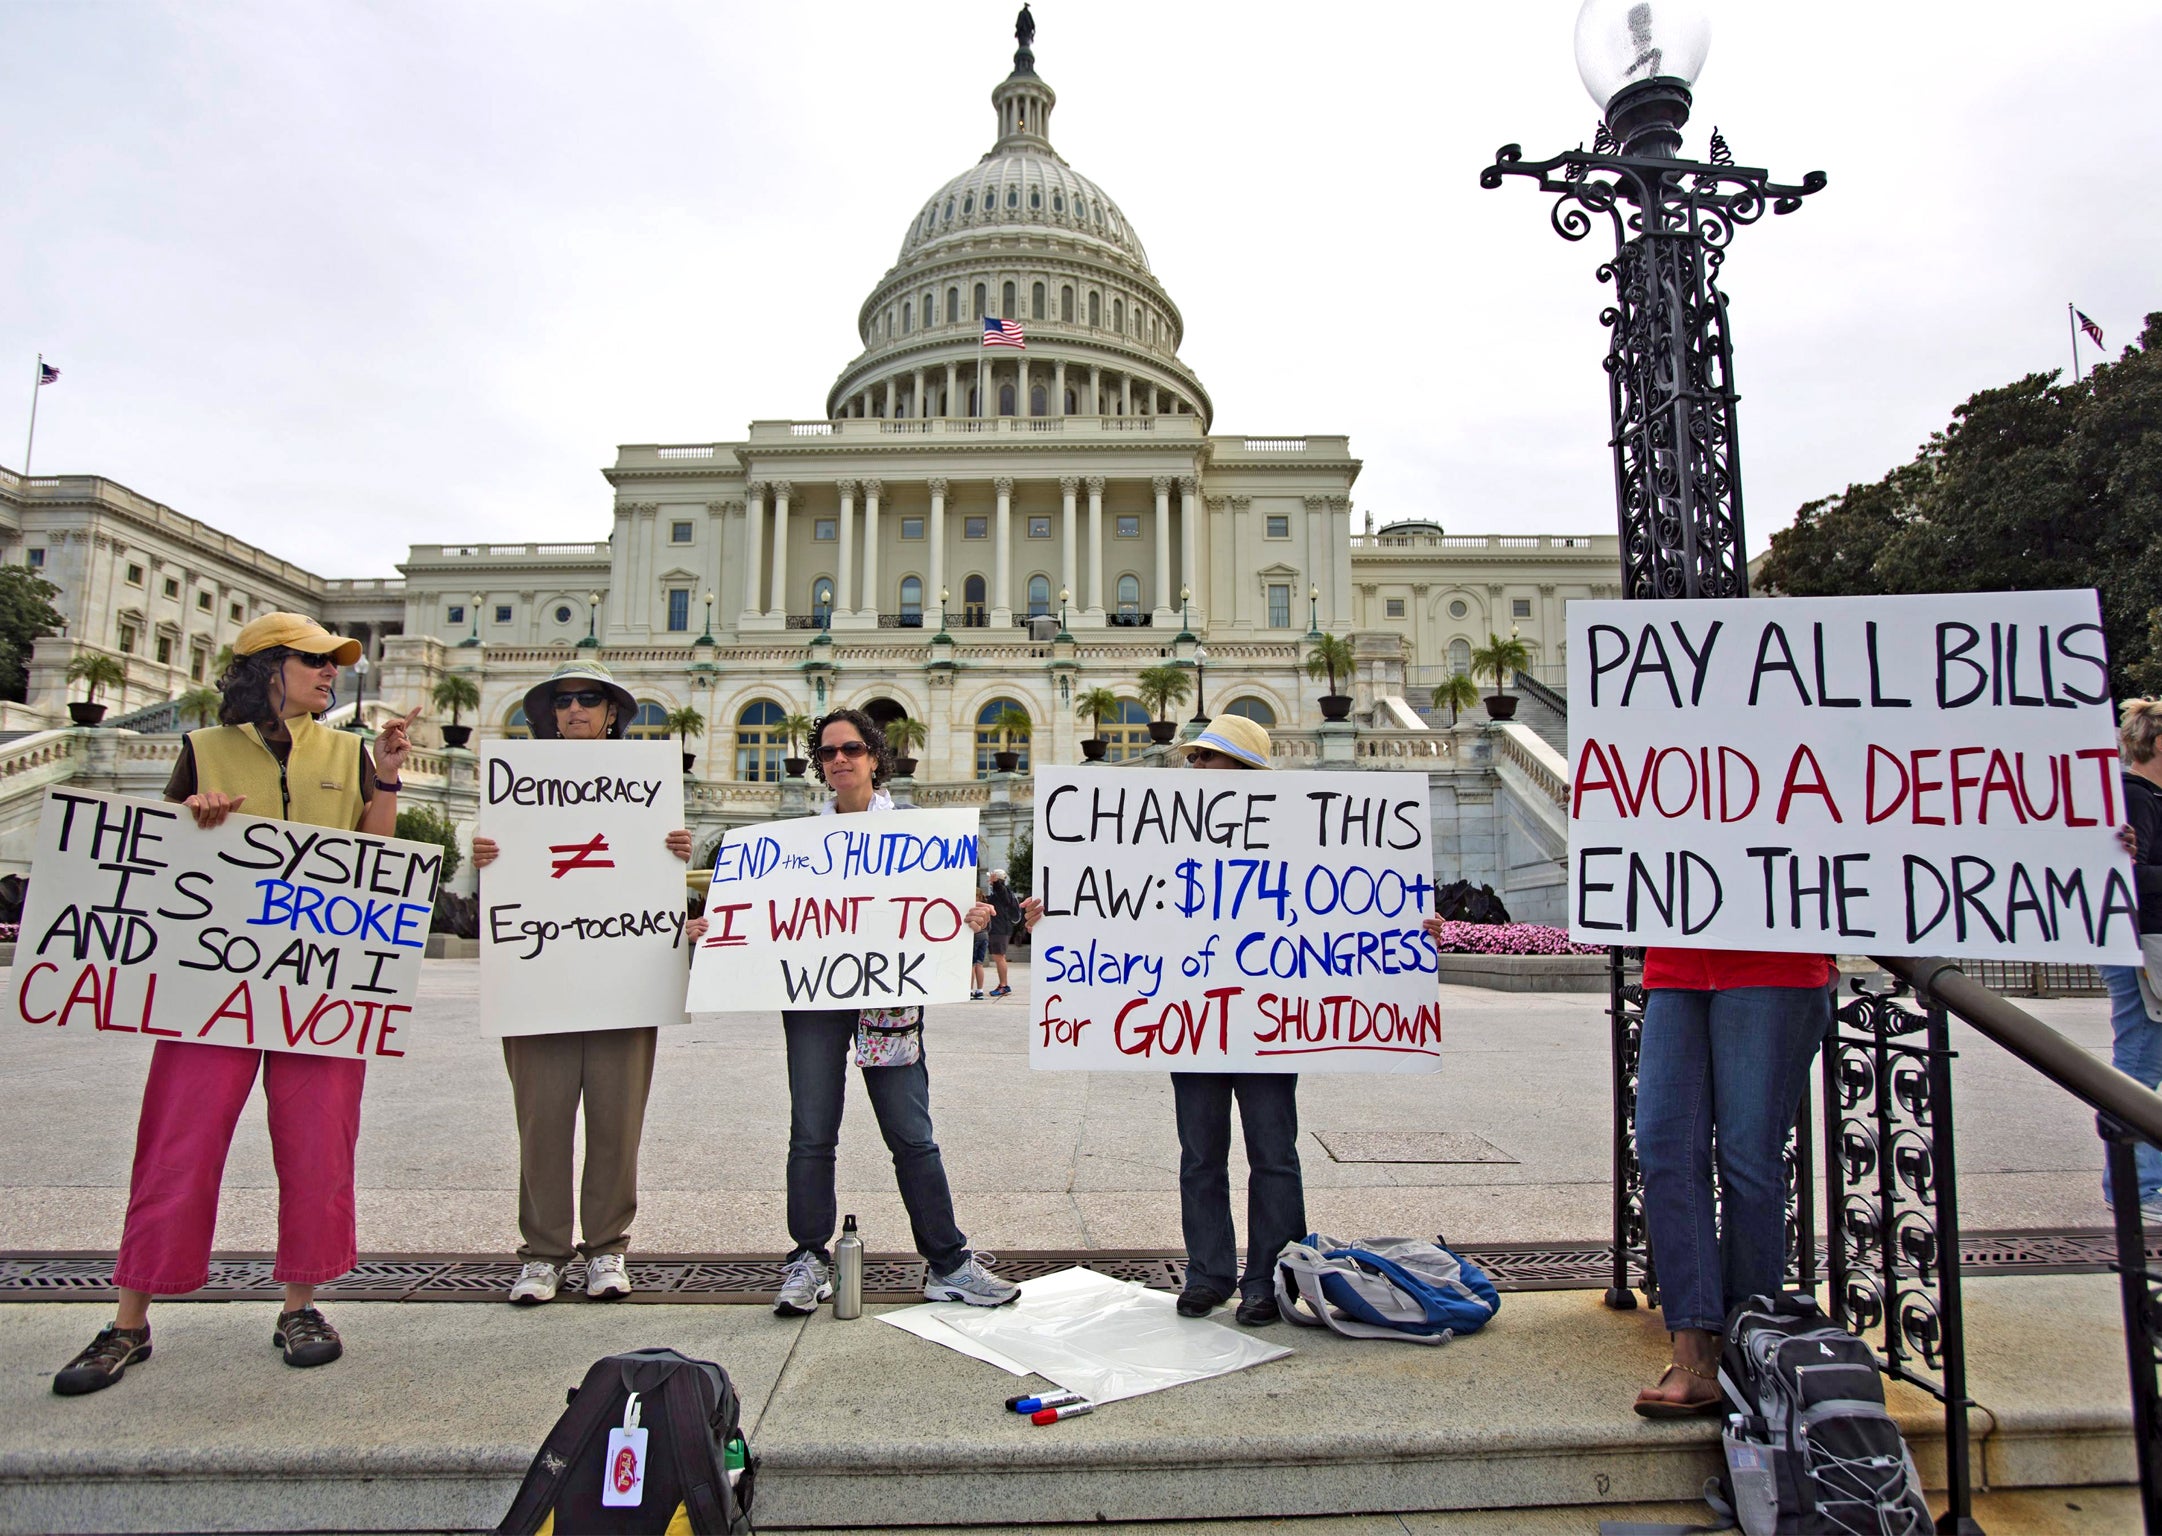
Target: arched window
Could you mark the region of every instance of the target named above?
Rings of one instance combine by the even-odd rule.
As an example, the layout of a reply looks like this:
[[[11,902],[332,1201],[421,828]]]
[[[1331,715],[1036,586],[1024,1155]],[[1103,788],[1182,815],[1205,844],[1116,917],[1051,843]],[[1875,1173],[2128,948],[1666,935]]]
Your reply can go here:
[[[1019,753],[1017,771],[1025,773],[1030,769],[1029,739],[1019,737],[1008,739],[995,723],[1009,710],[1027,714],[1019,701],[1009,698],[997,698],[984,705],[978,713],[975,734],[977,776],[983,777],[997,770],[992,754],[1003,749]]]
[[[1028,616],[1032,618],[1049,615],[1051,608],[1051,593],[1047,576],[1036,575],[1029,578],[1027,591],[1028,599]]]
[[[984,577],[979,574],[972,574],[965,579],[963,597],[964,609],[963,622],[966,627],[979,628],[987,625],[986,586]]]
[[[1031,386],[1030,395],[1030,415],[1039,417],[1046,415],[1048,410],[1048,395],[1046,387],[1040,384]]]
[[[818,627],[822,629],[830,627],[835,589],[832,578],[820,577],[813,582],[811,595],[812,615]]]
[[[1125,316],[1123,300],[1115,297],[1112,304],[1112,329],[1123,332],[1125,326]]]
[[[1088,295],[1088,325],[1093,328],[1100,328],[1102,323],[1101,306],[1101,293],[1092,290]]]
[[[1040,188],[1031,188],[1029,196],[1029,204],[1032,211],[1040,211],[1042,206],[1042,196]]]
[[[1069,416],[1078,414],[1078,398],[1076,392],[1070,388],[1064,392],[1064,413]]]
[[[1008,209],[1014,209],[1018,207],[1019,198],[1018,187],[1008,186],[1006,190],[1005,204]]]
[[[1450,643],[1447,654],[1451,675],[1469,674],[1471,663],[1471,648],[1467,639],[1457,638]]]
[[[1046,285],[1039,281],[1032,284],[1031,294],[1030,318],[1039,320],[1046,319]]]
[[[667,723],[668,711],[664,705],[653,701],[644,701],[639,704],[626,735],[629,739],[668,740],[673,734]]]
[[[946,303],[946,315],[948,324],[957,323],[960,317],[960,289],[955,285],[947,290]]]
[[[964,215],[968,215],[973,213],[974,201],[974,194],[972,192],[964,196],[963,207],[962,211]]]
[[[919,577],[911,575],[901,581],[899,591],[899,611],[902,628],[920,628],[922,624],[923,584]]]
[[[1136,576],[1128,574],[1120,577],[1117,584],[1117,603],[1120,616],[1129,621],[1139,618],[1140,607],[1140,585]]]
[[[913,307],[911,303],[904,302],[901,309],[901,329],[903,336],[912,333],[913,327]]]
[[[745,707],[739,714],[736,724],[736,777],[740,781],[778,783],[782,778],[782,762],[788,747],[781,724],[786,714],[781,705],[769,700],[759,700]]]
[[[1054,191],[1053,198],[1053,212],[1062,214],[1065,210],[1065,200],[1062,192]]]
[[[1014,416],[1016,408],[1016,395],[1015,386],[1011,384],[1002,384],[999,389],[999,415],[1004,416]]]
[[[1001,292],[1001,306],[1000,315],[1004,318],[1017,318],[1017,292],[1016,285],[1011,279],[1002,283]]]
[[[1072,323],[1075,317],[1074,291],[1071,285],[1062,285],[1060,299],[1060,318],[1062,322]]]
[[[987,303],[988,292],[986,284],[979,282],[974,285],[974,302],[976,314],[979,318],[988,314]]]
[[[1099,732],[1107,743],[1106,761],[1114,762],[1124,761],[1137,756],[1152,743],[1146,729],[1151,717],[1145,707],[1136,700],[1121,700],[1116,713],[1107,717]]]
[[[1265,728],[1273,728],[1277,723],[1277,718],[1272,708],[1263,700],[1249,695],[1235,700],[1225,708],[1224,713],[1242,716]]]
[[[522,703],[512,709],[502,729],[502,736],[507,739],[529,739],[532,734],[528,719]]]
[[[973,418],[981,415],[978,389],[972,385],[967,391],[967,401],[968,415]]]
[[[948,222],[953,218],[955,210],[954,200],[950,195],[946,201],[943,213],[943,219]]]

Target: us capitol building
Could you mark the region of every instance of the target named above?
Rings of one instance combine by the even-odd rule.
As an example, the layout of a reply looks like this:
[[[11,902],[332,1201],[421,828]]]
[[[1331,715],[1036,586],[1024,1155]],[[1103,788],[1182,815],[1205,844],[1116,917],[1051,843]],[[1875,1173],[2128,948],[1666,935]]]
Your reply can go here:
[[[1001,746],[1040,762],[1074,763],[1095,726],[1074,713],[1082,691],[1108,687],[1122,702],[1103,729],[1114,762],[1148,746],[1136,674],[1165,661],[1199,671],[1205,713],[1243,712],[1271,729],[1283,766],[1351,754],[1437,761],[1461,734],[1428,696],[1491,633],[1520,635],[1537,681],[1561,687],[1564,602],[1619,593],[1614,536],[1452,536],[1431,520],[1356,525],[1351,492],[1361,466],[1344,435],[1218,433],[1209,390],[1179,356],[1185,322],[1118,204],[1053,148],[1054,90],[1037,74],[1025,16],[1012,72],[991,92],[997,137],[983,158],[926,196],[857,314],[862,350],[839,370],[817,417],[754,421],[737,441],[623,445],[603,475],[613,491],[612,531],[599,543],[412,545],[396,579],[325,579],[97,476],[0,477],[0,545],[59,585],[66,630],[36,645],[27,706],[5,705],[0,725],[24,731],[66,724],[67,663],[86,649],[116,656],[129,674],[106,723],[153,734],[178,727],[171,699],[214,678],[217,652],[257,612],[298,609],[369,642],[368,703],[411,707],[452,671],[479,685],[474,742],[523,733],[522,693],[562,661],[594,651],[641,700],[638,735],[667,736],[667,714],[690,705],[706,722],[689,740],[693,813],[710,824],[756,819],[800,800],[782,720],[844,702],[927,727],[911,789],[923,805],[1026,797],[992,763]],[[1353,641],[1353,732],[1322,725],[1304,658],[1321,632]],[[1016,321],[1026,346],[986,345],[986,319]],[[1029,739],[1006,740],[993,722],[1013,710],[1029,718]],[[444,784],[471,778],[452,753],[440,753]],[[444,714],[432,708],[416,739],[434,747]]]

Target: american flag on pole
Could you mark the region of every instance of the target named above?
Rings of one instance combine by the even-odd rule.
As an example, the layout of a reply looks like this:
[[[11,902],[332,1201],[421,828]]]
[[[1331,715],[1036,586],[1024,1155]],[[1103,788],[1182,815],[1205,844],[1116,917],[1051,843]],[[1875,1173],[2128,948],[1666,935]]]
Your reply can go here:
[[[995,318],[986,316],[983,321],[984,328],[982,345],[986,347],[999,346],[1025,350],[1025,343],[1022,325],[1016,320]]]
[[[2093,320],[2075,308],[2074,312],[2081,330],[2092,340],[2098,349],[2103,348],[2105,344],[2102,331]]]
[[[55,382],[60,376],[60,370],[50,365],[41,363],[39,377],[37,383],[41,386]]]

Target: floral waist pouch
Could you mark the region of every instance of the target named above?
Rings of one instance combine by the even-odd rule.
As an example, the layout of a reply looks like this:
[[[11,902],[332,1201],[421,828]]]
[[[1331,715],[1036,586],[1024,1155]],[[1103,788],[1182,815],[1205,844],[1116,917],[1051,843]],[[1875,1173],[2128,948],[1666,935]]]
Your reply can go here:
[[[904,1008],[868,1008],[860,1011],[854,1038],[854,1063],[863,1068],[912,1065],[920,1061],[923,1011],[920,1007]]]

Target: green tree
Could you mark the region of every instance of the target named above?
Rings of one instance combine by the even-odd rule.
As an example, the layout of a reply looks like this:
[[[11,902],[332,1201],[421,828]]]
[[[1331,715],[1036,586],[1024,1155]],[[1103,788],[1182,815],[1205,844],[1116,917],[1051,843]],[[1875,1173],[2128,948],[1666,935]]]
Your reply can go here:
[[[1339,695],[1338,678],[1350,679],[1355,674],[1355,655],[1349,638],[1324,634],[1314,641],[1305,663],[1306,674],[1311,678],[1327,677],[1330,695]]]
[[[17,702],[25,702],[27,689],[27,665],[35,640],[59,631],[63,618],[50,604],[60,590],[26,566],[0,566],[0,697]]]
[[[787,751],[786,756],[805,756],[810,744],[808,738],[815,722],[812,717],[799,713],[784,715],[779,724],[784,736]],[[801,752],[797,750],[799,746],[807,750]]]
[[[1009,707],[1002,710],[993,722],[994,727],[999,731],[1003,750],[1016,750],[1015,743],[1028,741],[1032,735],[1032,721],[1025,711],[1018,708]]]
[[[706,719],[694,706],[686,705],[666,714],[665,724],[669,731],[679,736],[683,752],[691,751],[690,739],[695,734],[702,733],[706,726]]]
[[[1077,695],[1074,704],[1076,718],[1093,722],[1095,737],[1101,739],[1104,720],[1118,712],[1120,701],[1112,689],[1098,685]]]
[[[431,693],[431,700],[437,708],[450,711],[451,717],[450,724],[455,727],[460,723],[460,712],[467,709],[478,710],[481,700],[478,685],[469,677],[460,673],[447,673],[437,681]]]
[[[99,652],[84,651],[77,654],[67,665],[65,676],[68,681],[79,681],[85,684],[85,702],[95,702],[101,689],[123,687],[126,681],[125,666],[118,658]]]
[[[1507,639],[1490,633],[1487,645],[1473,648],[1470,658],[1472,677],[1486,676],[1492,679],[1498,694],[1505,694],[1508,677],[1515,672],[1528,670],[1530,663],[1529,647],[1513,632]]]
[[[928,728],[924,722],[902,715],[883,726],[883,732],[896,757],[913,757],[928,741]]]
[[[439,889],[451,882],[462,862],[455,828],[445,814],[431,806],[401,806],[395,822],[395,836],[404,840],[437,844],[444,850]]]
[[[1471,676],[1465,673],[1454,673],[1446,680],[1433,688],[1431,696],[1433,708],[1449,707],[1451,726],[1456,723],[1461,711],[1477,703],[1479,699],[1477,685]]]
[[[181,717],[193,720],[199,726],[207,726],[216,719],[222,700],[222,694],[215,687],[199,686],[182,693],[176,701]]]
[[[1027,899],[1032,893],[1033,871],[1033,850],[1032,829],[1023,829],[1010,849],[1006,866],[1008,883],[1018,898]]]
[[[1183,704],[1192,694],[1192,677],[1186,670],[1167,662],[1142,669],[1136,679],[1141,702],[1158,722],[1165,720],[1171,707]]]

